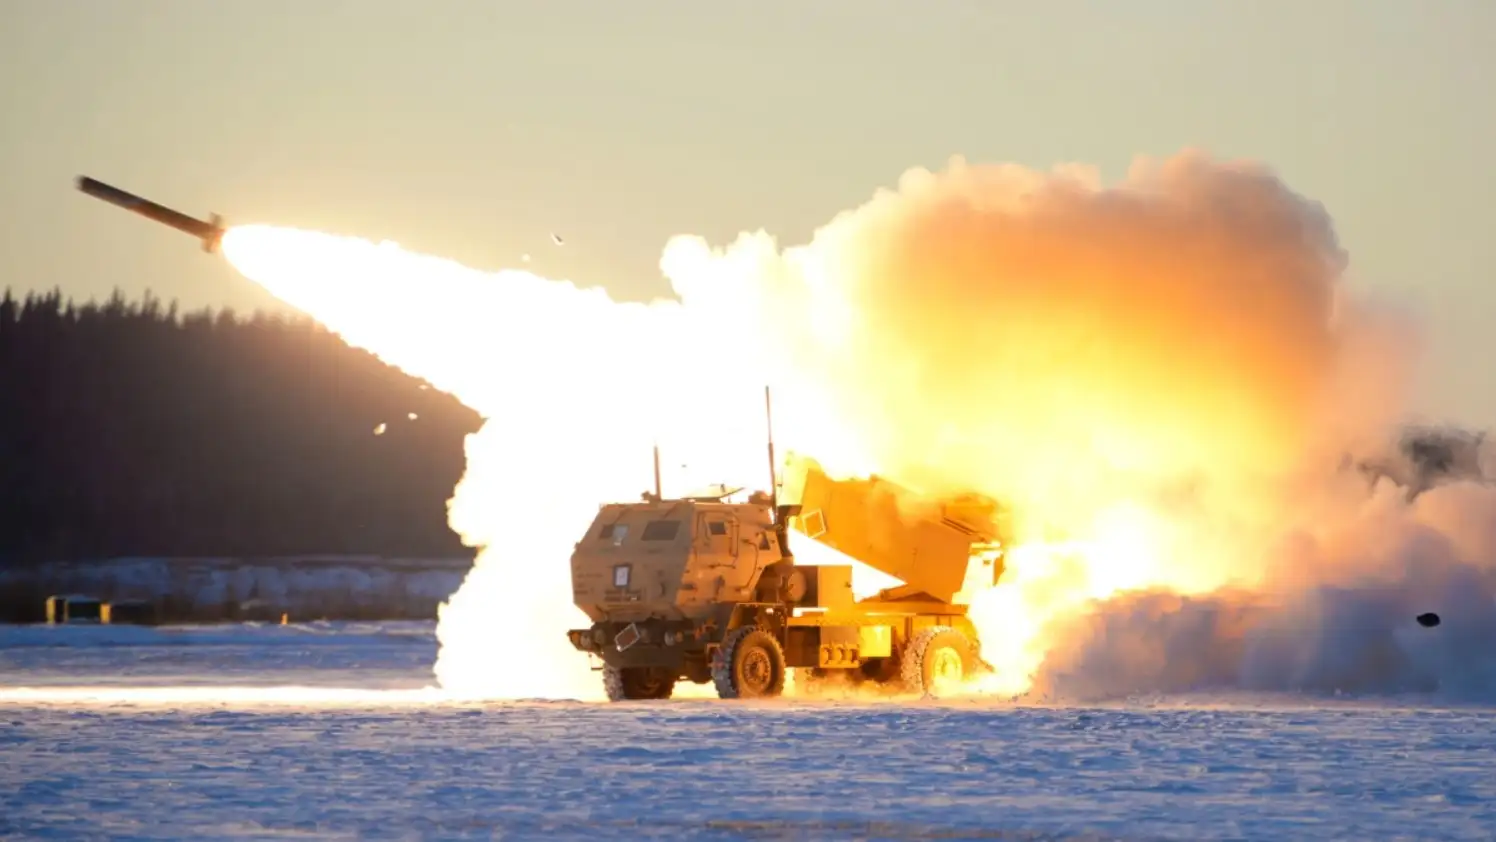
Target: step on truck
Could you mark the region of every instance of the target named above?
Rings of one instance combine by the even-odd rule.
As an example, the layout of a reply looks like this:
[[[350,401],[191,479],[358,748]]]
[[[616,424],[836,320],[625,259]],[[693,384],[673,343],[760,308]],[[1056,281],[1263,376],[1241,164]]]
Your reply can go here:
[[[833,480],[814,459],[787,454],[782,489],[776,494],[757,492],[742,503],[725,502],[731,493],[665,499],[657,489],[637,502],[604,504],[573,552],[571,568],[574,601],[592,625],[567,632],[573,647],[593,657],[610,701],[667,699],[679,680],[712,685],[721,699],[746,699],[781,696],[792,668],[797,686],[813,686],[834,677],[924,696],[941,696],[978,671],[991,669],[982,659],[977,631],[959,598],[966,592],[995,585],[1003,570],[1003,510],[993,501],[980,496],[934,501],[880,477]],[[853,596],[851,565],[798,565],[789,543],[791,531],[830,547],[904,583],[859,600]]]

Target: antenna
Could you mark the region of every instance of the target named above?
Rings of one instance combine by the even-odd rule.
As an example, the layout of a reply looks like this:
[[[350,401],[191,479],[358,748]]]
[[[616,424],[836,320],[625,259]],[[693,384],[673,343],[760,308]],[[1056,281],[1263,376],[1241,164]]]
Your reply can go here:
[[[660,449],[657,441],[653,447],[653,461],[654,485],[656,501],[662,500],[662,490],[660,460]]]
[[[771,393],[770,386],[766,384],[765,391],[766,424],[767,438],[767,450],[769,463],[770,491],[772,504],[776,511],[778,507],[777,493],[778,489],[777,476],[777,465],[773,437]]]

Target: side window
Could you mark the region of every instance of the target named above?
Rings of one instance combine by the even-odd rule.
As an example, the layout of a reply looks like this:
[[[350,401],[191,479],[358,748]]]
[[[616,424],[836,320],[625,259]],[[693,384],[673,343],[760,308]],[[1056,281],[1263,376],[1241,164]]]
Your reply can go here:
[[[678,535],[681,522],[674,520],[659,520],[648,523],[645,527],[641,536],[642,541],[674,541]]]
[[[601,528],[597,537],[599,541],[611,541],[614,546],[620,546],[624,540],[628,532],[628,526],[625,524],[615,524],[606,524]]]
[[[710,535],[718,537],[722,537],[728,534],[727,524],[723,521],[717,520],[708,521],[708,530]]]

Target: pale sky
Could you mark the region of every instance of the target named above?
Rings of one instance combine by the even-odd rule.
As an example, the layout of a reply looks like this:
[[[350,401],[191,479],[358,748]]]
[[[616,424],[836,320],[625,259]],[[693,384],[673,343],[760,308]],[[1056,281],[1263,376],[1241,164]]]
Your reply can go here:
[[[1400,301],[1420,314],[1431,347],[1418,398],[1423,412],[1481,425],[1496,423],[1496,386],[1485,373],[1496,355],[1496,176],[1496,0],[905,0],[470,0],[0,0],[0,247],[5,287],[61,289],[79,298],[151,289],[186,306],[263,307],[269,298],[189,239],[76,193],[72,179],[85,173],[202,217],[215,210],[234,222],[287,224],[384,239],[487,269],[523,266],[548,276],[607,286],[620,298],[667,293],[657,262],[670,235],[695,232],[723,245],[741,230],[765,228],[790,245],[916,165],[940,167],[954,154],[1044,168],[1067,160],[1095,164],[1113,180],[1136,154],[1167,156],[1187,146],[1269,162],[1295,190],[1324,203],[1336,221],[1356,286]]]

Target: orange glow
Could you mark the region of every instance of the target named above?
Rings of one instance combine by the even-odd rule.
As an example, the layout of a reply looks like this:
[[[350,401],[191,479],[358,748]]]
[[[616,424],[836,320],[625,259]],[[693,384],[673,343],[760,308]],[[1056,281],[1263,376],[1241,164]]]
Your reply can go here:
[[[877,472],[939,494],[975,490],[1003,500],[1017,512],[1018,539],[999,587],[971,597],[985,652],[999,672],[983,689],[1014,694],[1028,688],[1053,643],[1054,623],[1118,592],[1158,586],[1189,594],[1256,580],[1275,525],[1297,523],[1307,510],[1288,490],[1327,459],[1326,443],[1381,428],[1396,397],[1367,389],[1360,365],[1387,347],[1337,290],[1344,261],[1327,218],[1260,168],[1188,155],[1138,164],[1121,185],[1105,188],[1090,171],[1067,167],[1048,173],[956,161],[943,172],[912,171],[892,190],[833,220],[805,246],[781,250],[767,234],[744,235],[724,250],[685,236],[670,241],[660,263],[680,298],[643,304],[516,270],[487,273],[356,238],[264,226],[233,228],[222,251],[238,270],[363,348],[455,395],[489,420],[468,443],[468,470],[451,503],[452,526],[482,552],[477,566],[441,614],[437,677],[449,693],[487,697],[600,697],[600,684],[562,634],[583,619],[571,605],[567,557],[600,501],[635,498],[650,484],[650,447],[659,440],[666,455],[666,484],[677,489],[719,482],[764,488],[762,387],[773,385],[779,446],[808,454],[841,476]]]

